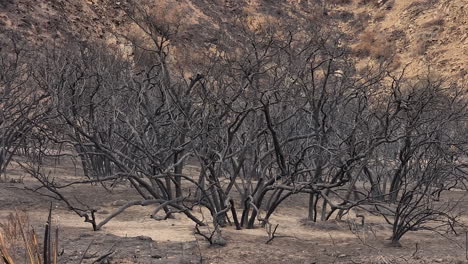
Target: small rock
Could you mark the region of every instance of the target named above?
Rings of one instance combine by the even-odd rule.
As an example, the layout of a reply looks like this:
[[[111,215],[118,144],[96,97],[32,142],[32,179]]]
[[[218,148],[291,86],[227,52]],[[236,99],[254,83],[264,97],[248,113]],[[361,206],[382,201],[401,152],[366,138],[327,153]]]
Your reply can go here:
[[[122,206],[126,204],[127,202],[124,200],[118,200],[114,201],[110,204],[113,206]]]
[[[226,246],[227,242],[221,235],[222,234],[219,233],[215,234],[212,241],[213,241],[213,244],[220,246]]]
[[[137,239],[145,241],[152,241],[153,239],[151,237],[147,236],[137,236]]]
[[[443,259],[435,259],[435,262],[438,263],[442,263],[443,261]]]
[[[345,254],[341,254],[337,256],[339,257],[337,258],[344,258],[348,256]]]

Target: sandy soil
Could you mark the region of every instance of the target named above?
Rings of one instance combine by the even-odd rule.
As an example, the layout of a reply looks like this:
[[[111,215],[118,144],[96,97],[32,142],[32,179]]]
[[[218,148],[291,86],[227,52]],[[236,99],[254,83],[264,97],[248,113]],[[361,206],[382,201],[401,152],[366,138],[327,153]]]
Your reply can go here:
[[[67,210],[64,205],[51,199],[26,190],[23,188],[38,186],[33,180],[26,177],[18,170],[8,171],[9,180],[23,178],[23,183],[0,183],[0,221],[5,221],[9,213],[17,210],[26,212],[32,225],[40,234],[46,221],[49,204],[52,202],[54,207],[53,213],[54,223],[60,227],[60,247],[65,252],[60,258],[60,263],[79,263],[83,256],[83,263],[92,263],[99,257],[111,251],[114,252],[107,263],[302,263],[465,263],[465,235],[449,235],[445,237],[432,233],[420,231],[408,234],[402,241],[403,248],[387,247],[391,229],[377,217],[366,217],[367,227],[351,231],[351,222],[355,220],[351,215],[348,221],[310,224],[304,222],[307,197],[297,196],[285,201],[270,221],[274,224],[279,224],[276,238],[270,244],[264,244],[268,239],[266,230],[262,228],[237,230],[230,225],[222,230],[227,242],[226,247],[210,247],[204,239],[193,234],[194,223],[179,213],[175,219],[159,221],[150,218],[153,207],[134,207],[113,219],[98,232],[93,232],[89,223],[84,223],[82,218]],[[121,202],[138,199],[138,195],[124,185],[119,185],[110,194],[98,186],[86,186],[69,190],[66,194],[98,209],[98,218],[102,219],[118,208]],[[67,180],[80,178],[72,163],[65,163],[54,169],[53,174]],[[84,254],[88,245],[90,249]],[[457,196],[462,193],[452,193]]]

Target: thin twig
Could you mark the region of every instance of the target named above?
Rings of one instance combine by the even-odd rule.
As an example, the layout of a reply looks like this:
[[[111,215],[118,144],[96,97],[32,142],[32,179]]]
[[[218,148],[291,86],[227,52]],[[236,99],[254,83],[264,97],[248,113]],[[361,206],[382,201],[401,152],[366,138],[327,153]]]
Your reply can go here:
[[[91,246],[94,241],[93,239],[89,244],[81,257],[79,264],[81,264],[84,259],[84,258]]]

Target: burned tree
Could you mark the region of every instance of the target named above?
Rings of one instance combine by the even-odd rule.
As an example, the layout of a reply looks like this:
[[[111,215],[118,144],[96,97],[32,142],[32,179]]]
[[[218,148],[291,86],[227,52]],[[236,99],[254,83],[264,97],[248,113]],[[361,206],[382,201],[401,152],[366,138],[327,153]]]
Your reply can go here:
[[[27,46],[19,40],[19,37],[11,33],[8,33],[4,35],[5,40],[0,51],[0,177],[4,174],[14,155],[18,153],[18,150],[26,151],[28,143],[27,140],[29,135],[32,131],[35,124],[40,123],[45,114],[48,110],[47,104],[48,96],[34,89],[32,85],[33,73],[32,63],[35,55],[31,52],[32,47]]]
[[[392,245],[399,245],[399,241],[403,235],[410,231],[425,230],[432,230],[437,231],[444,226],[450,231],[455,231],[459,213],[456,208],[458,200],[445,197],[446,192],[453,189],[466,189],[467,170],[466,158],[467,144],[466,137],[467,129],[466,124],[467,112],[466,89],[453,84],[449,85],[442,79],[429,76],[418,80],[405,80],[393,78],[392,92],[395,110],[394,126],[395,126],[394,140],[383,147],[393,151],[381,152],[377,158],[389,161],[384,172],[390,183],[381,189],[385,194],[386,199],[391,202],[390,206],[376,205],[377,210],[381,213],[387,222],[393,226]]]
[[[441,201],[444,190],[463,187],[466,146],[466,100],[460,89],[447,89],[442,85],[428,80],[414,84],[402,76],[398,78],[388,74],[386,61],[368,68],[358,67],[343,42],[346,37],[332,30],[327,30],[310,21],[291,26],[274,24],[253,28],[242,21],[235,25],[245,39],[226,34],[221,45],[201,50],[203,60],[189,69],[181,67],[173,55],[181,50],[176,44],[179,25],[167,25],[151,15],[152,9],[143,5],[125,5],[125,12],[142,35],[117,35],[127,47],[112,51],[104,44],[77,41],[63,44],[66,48],[51,46],[42,49],[41,63],[33,73],[35,88],[50,99],[51,107],[42,123],[34,123],[35,138],[29,142],[39,152],[33,152],[22,166],[37,179],[53,198],[60,200],[99,230],[109,221],[132,206],[154,206],[152,217],[158,221],[181,212],[195,222],[197,232],[201,233],[199,226],[209,224],[214,226],[212,235],[205,237],[211,241],[221,228],[233,221],[237,229],[254,228],[258,225],[273,227],[269,219],[286,199],[294,195],[308,196],[308,210],[303,212],[311,222],[343,218],[352,208],[358,207],[383,216],[394,229],[394,244],[408,231],[426,228],[426,223],[444,218],[450,227],[456,219],[451,214],[453,207]],[[61,189],[82,184],[100,184],[107,192],[118,181],[139,195],[139,200],[129,201],[103,219],[97,219],[94,209],[62,195]],[[41,169],[41,159],[51,156],[48,149],[65,149],[67,154],[80,159],[86,179],[64,183],[52,178]],[[185,169],[187,162],[200,168],[200,175],[189,175]],[[209,211],[210,219],[204,219],[203,211]]]

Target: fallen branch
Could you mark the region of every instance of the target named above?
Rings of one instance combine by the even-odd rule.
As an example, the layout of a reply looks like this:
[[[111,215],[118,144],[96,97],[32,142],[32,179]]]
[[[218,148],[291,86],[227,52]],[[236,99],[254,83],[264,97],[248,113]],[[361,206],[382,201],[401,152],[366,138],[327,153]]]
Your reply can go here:
[[[96,230],[99,230],[107,223],[113,218],[124,212],[124,211],[130,207],[138,205],[143,206],[145,206],[158,203],[161,203],[168,202],[162,199],[155,199],[153,200],[145,200],[135,201],[131,201],[121,207],[116,211],[111,214],[98,224],[96,226]]]
[[[269,244],[276,236],[275,236],[277,229],[279,225],[280,224],[276,224],[276,225],[272,231],[272,227],[273,225],[269,223],[267,223],[268,226],[267,231],[269,239],[267,240],[265,244]]]

